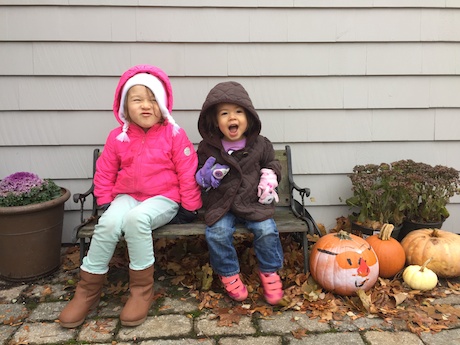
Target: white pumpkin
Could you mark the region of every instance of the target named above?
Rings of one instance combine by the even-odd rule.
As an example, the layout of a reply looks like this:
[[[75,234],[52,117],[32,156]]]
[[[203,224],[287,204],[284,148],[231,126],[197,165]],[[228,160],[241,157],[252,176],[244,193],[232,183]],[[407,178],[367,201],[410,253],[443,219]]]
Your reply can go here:
[[[431,257],[422,266],[416,265],[411,265],[406,268],[403,273],[403,281],[413,289],[425,291],[433,289],[438,283],[438,279],[437,274],[425,266],[431,261]]]

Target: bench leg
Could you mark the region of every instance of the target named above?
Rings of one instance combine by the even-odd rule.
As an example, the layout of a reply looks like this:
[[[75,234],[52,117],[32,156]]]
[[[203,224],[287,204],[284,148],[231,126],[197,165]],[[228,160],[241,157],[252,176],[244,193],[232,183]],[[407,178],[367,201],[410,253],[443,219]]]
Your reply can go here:
[[[309,262],[308,243],[307,232],[303,232],[301,233],[302,239],[302,243],[304,258],[304,271],[305,275],[308,271],[309,273]]]
[[[84,263],[83,262],[83,259],[85,255],[86,251],[86,243],[85,238],[81,238],[80,241],[80,264]]]

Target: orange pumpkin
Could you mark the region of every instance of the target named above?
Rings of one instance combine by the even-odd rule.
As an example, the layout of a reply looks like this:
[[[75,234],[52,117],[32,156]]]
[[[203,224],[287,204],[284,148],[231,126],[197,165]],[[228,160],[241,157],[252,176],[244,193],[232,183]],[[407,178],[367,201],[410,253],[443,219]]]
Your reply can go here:
[[[310,271],[314,280],[325,289],[340,295],[348,296],[353,294],[360,289],[366,291],[376,284],[379,272],[379,264],[377,256],[371,246],[362,238],[343,231],[336,233],[331,233],[322,237],[313,245],[310,256]]]
[[[401,244],[395,239],[390,236],[394,228],[393,224],[384,224],[379,234],[375,234],[365,239],[373,248],[378,258],[379,264],[379,276],[383,278],[388,278],[392,277],[402,269],[405,265],[406,257],[405,252]]]
[[[411,232],[405,236],[401,243],[406,253],[406,261],[408,265],[417,265],[422,266],[424,262],[430,258],[433,258],[426,267],[430,269],[440,277],[450,278],[460,276],[460,236],[450,232],[438,229],[418,229]]]

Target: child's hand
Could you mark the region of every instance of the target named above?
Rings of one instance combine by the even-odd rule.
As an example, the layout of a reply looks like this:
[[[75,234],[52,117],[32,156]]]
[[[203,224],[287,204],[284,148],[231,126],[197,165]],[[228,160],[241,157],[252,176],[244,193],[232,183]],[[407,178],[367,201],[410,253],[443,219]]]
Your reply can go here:
[[[228,166],[217,163],[215,164],[216,159],[214,157],[210,156],[206,161],[202,168],[196,173],[196,180],[198,184],[204,188],[210,189],[211,188],[217,188],[220,184],[220,182],[228,172],[230,170]]]
[[[211,185],[213,188],[217,188],[220,184],[220,182],[225,176],[228,172],[230,170],[228,166],[217,163],[212,166],[211,171],[212,169]]]
[[[212,172],[212,168],[214,164],[216,159],[214,157],[210,156],[206,161],[202,168],[198,170],[195,177],[197,182],[200,186],[204,188],[208,188],[211,187],[212,179],[213,177]]]
[[[112,203],[107,203],[99,206],[100,210],[105,211],[108,209],[111,204]]]
[[[190,211],[180,206],[178,212],[174,218],[170,221],[170,224],[184,224],[189,223],[193,221],[197,218],[197,212],[195,211]]]
[[[277,177],[273,170],[265,168],[260,170],[261,176],[260,181],[258,187],[258,192],[259,202],[263,204],[269,204],[274,201],[279,203],[279,198],[276,192],[275,188],[278,186]]]
[[[264,191],[257,196],[259,196],[259,200],[258,201],[263,204],[271,204],[273,201],[278,202],[279,202],[279,198],[277,193],[276,193],[275,189],[268,185]]]

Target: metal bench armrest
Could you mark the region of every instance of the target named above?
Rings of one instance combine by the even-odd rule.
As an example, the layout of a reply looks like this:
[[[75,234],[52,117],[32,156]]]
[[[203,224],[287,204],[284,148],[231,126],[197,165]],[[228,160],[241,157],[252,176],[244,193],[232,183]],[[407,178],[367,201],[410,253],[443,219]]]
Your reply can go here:
[[[93,179],[91,186],[86,192],[82,193],[75,193],[73,196],[73,201],[76,203],[80,203],[80,224],[74,228],[72,237],[75,242],[78,236],[78,233],[82,227],[86,225],[90,221],[98,217],[98,209],[96,201],[94,195],[94,184]],[[84,207],[86,200],[86,198],[91,195],[93,197],[92,204],[91,216],[86,219],[84,217]],[[96,162],[100,154],[100,149],[93,149],[93,174],[92,178],[94,179],[94,175],[96,170]]]
[[[85,222],[84,215],[84,207],[86,200],[87,197],[91,195],[94,199],[93,189],[94,191],[94,184],[92,184],[90,188],[86,192],[82,193],[75,193],[73,196],[73,201],[76,203],[80,203],[80,222],[83,223]],[[93,198],[92,216],[98,215],[97,214],[97,208],[95,202]]]
[[[300,195],[304,195],[306,197],[310,196],[310,188],[305,187],[303,188],[299,187],[294,181],[289,182],[291,183],[292,189],[297,191],[299,194]],[[291,190],[291,197],[293,197],[292,192]]]
[[[304,187],[300,187],[294,182],[292,169],[291,152],[290,146],[286,145],[285,147],[288,160],[288,174],[290,189],[290,197],[291,209],[293,213],[296,217],[301,219],[305,221],[307,225],[310,234],[312,235],[316,234],[320,236],[322,235],[316,223],[311,215],[308,211],[305,206],[305,197],[310,197],[310,188]],[[301,203],[295,199],[294,191],[296,191],[301,200]]]

